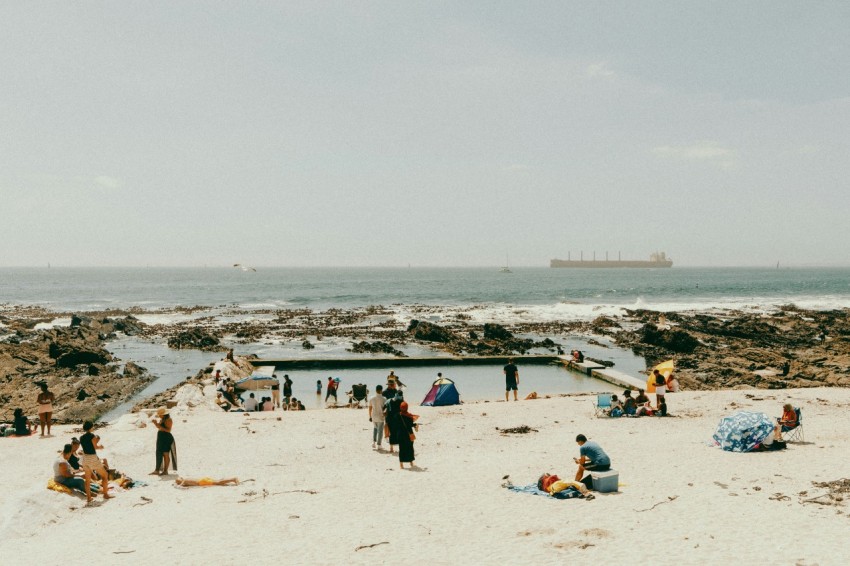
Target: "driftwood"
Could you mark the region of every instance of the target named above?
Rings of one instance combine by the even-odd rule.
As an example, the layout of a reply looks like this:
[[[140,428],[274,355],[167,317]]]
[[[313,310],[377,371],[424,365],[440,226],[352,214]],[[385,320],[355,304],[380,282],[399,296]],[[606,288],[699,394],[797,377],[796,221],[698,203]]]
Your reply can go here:
[[[381,542],[368,545],[362,545],[355,548],[355,552],[364,549],[372,548],[380,545],[389,544],[389,542],[387,541],[383,541]]]
[[[678,496],[668,496],[667,500],[656,503],[656,504],[649,508],[640,510],[634,510],[637,512],[642,512],[652,510],[658,506],[664,503],[672,502],[678,498]]]

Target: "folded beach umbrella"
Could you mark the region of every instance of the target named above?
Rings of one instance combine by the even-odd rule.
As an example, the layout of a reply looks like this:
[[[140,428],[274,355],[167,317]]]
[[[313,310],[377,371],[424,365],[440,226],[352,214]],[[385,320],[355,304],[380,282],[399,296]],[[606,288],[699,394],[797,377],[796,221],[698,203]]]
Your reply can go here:
[[[725,417],[721,420],[716,431],[713,436],[714,440],[723,450],[737,452],[746,452],[750,451],[763,442],[768,435],[774,430],[775,422],[768,415],[758,412],[741,411]]]
[[[647,379],[647,384],[646,393],[654,393],[655,391],[654,370],[658,370],[665,378],[669,377],[674,371],[674,360],[667,360],[667,361],[660,363],[653,368]]]

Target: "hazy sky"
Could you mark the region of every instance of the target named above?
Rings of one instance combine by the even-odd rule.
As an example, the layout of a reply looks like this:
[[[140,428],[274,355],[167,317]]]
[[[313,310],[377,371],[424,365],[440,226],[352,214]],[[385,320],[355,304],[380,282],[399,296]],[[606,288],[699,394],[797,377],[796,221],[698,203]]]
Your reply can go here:
[[[664,249],[680,265],[850,264],[850,2],[597,2],[168,2],[0,2],[0,211],[0,265],[221,265],[240,262],[261,266],[474,265],[544,265],[570,251],[639,258]]]

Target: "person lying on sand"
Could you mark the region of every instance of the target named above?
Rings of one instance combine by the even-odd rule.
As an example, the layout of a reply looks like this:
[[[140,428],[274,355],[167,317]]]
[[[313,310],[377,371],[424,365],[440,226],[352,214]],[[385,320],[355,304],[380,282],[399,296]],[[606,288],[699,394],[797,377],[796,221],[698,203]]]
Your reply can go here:
[[[525,398],[525,400],[533,400],[538,398],[538,395],[536,391],[532,391],[532,392],[528,394]]]
[[[239,485],[239,479],[235,477],[231,478],[219,479],[218,480],[208,477],[204,477],[196,479],[192,478],[185,478],[178,476],[175,481],[176,485],[184,487],[201,486],[214,486]]]
[[[541,491],[545,491],[551,495],[558,493],[567,489],[572,488],[580,492],[586,498],[593,499],[594,495],[590,493],[586,485],[582,482],[561,480],[557,475],[545,473],[538,479],[538,487]]]

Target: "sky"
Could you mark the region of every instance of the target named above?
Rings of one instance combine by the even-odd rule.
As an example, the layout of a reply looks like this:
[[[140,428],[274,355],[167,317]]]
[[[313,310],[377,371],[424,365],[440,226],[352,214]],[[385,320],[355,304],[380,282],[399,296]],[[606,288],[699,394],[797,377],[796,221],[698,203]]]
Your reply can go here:
[[[844,2],[718,1],[310,2],[2,2],[0,12],[0,266],[186,266],[244,264],[259,266],[516,266],[547,266],[550,259],[580,254],[641,259],[663,250],[680,266],[850,265],[850,4]]]

